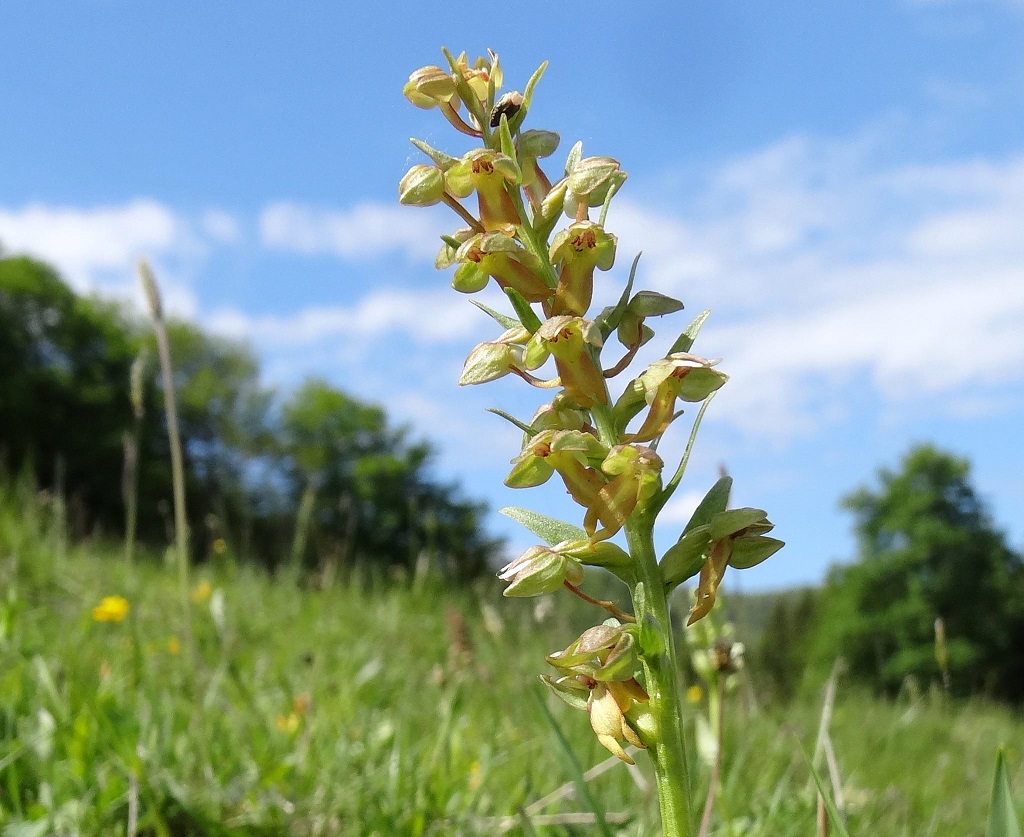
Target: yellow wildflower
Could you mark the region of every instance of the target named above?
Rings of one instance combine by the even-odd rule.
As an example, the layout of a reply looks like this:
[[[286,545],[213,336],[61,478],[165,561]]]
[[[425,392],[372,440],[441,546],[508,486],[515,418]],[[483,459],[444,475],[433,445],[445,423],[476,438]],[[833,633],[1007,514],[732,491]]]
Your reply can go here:
[[[129,603],[124,597],[117,595],[104,597],[98,605],[92,608],[91,614],[94,621],[101,622],[121,622],[128,614],[130,607]]]
[[[686,698],[689,703],[694,704],[699,703],[703,696],[703,691],[699,685],[691,685],[686,692]]]
[[[210,583],[208,580],[204,579],[197,584],[192,590],[190,595],[193,602],[200,603],[208,599],[211,593],[212,588]]]
[[[300,723],[300,718],[296,713],[292,712],[287,715],[278,715],[276,719],[276,726],[280,731],[292,734],[296,732]]]
[[[181,647],[179,640],[174,636],[170,636],[167,641],[167,649],[170,654],[175,656],[180,653]]]

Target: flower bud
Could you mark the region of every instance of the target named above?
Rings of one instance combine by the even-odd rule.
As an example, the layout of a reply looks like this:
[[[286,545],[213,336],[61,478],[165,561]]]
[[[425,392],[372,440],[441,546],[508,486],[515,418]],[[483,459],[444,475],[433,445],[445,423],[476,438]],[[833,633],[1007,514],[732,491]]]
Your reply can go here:
[[[515,368],[522,368],[522,346],[530,336],[525,328],[519,327],[508,330],[496,341],[482,343],[475,347],[466,360],[462,374],[459,380],[459,385],[470,385],[483,383],[498,379],[508,374]]]
[[[551,548],[540,546],[533,546],[499,572],[498,579],[511,582],[502,595],[509,597],[530,597],[552,592],[560,588],[567,582],[575,586],[583,582],[583,570],[579,562]]]
[[[444,175],[438,167],[424,164],[417,164],[412,167],[402,179],[399,185],[399,200],[403,205],[424,206],[436,205],[441,199],[444,192]]]
[[[423,67],[413,72],[403,89],[403,93],[412,104],[423,109],[430,109],[440,104],[449,102],[455,95],[456,91],[455,83],[450,75],[439,67],[431,65]]]

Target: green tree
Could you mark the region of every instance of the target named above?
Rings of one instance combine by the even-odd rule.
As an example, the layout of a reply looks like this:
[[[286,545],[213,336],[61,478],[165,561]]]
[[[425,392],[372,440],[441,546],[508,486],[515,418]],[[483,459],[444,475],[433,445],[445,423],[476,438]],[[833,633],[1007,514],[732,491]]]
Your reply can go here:
[[[810,588],[780,595],[773,604],[763,627],[754,661],[758,673],[766,678],[771,689],[781,699],[789,699],[795,694],[808,667],[811,641],[818,607],[816,590]]]
[[[258,360],[247,345],[206,333],[192,323],[171,321],[168,330],[186,472],[186,499],[193,551],[200,557],[223,536],[240,556],[275,565],[292,553],[330,555],[386,565],[410,565],[425,548],[444,564],[452,577],[469,578],[486,568],[499,543],[488,539],[482,528],[483,506],[461,499],[455,487],[440,484],[430,476],[431,447],[423,441],[410,441],[405,430],[391,426],[383,409],[357,401],[321,381],[310,381],[282,406],[261,380]],[[130,395],[130,369],[141,347],[153,339],[150,328],[115,303],[77,296],[51,268],[30,258],[0,258],[0,469],[32,469],[40,487],[62,490],[69,499],[78,534],[97,529],[118,533],[124,525],[122,471],[125,459],[124,433],[136,423]],[[170,489],[168,437],[155,364],[143,384],[144,416],[137,431],[138,531],[140,539],[159,546],[169,541]],[[296,528],[314,535],[307,544],[291,537]],[[297,510],[309,516],[309,527],[295,527]]]
[[[844,499],[844,506],[854,514],[860,561],[834,571],[824,591],[818,631],[818,655],[823,663],[840,654],[848,661],[852,673],[867,679],[886,691],[895,692],[910,675],[924,682],[939,680],[935,643],[935,619],[944,620],[952,689],[959,694],[980,692],[1017,701],[1024,700],[1024,662],[1020,650],[1024,641],[1024,560],[1006,544],[1005,536],[995,527],[970,482],[969,462],[926,445],[913,448],[904,458],[899,471],[879,470],[877,488],[861,488]]]
[[[309,511],[298,516],[300,530],[292,541],[296,559],[309,561],[307,544],[317,556],[337,555],[341,561],[410,566],[425,548],[454,576],[468,578],[482,571],[499,545],[482,534],[483,506],[460,499],[454,486],[441,485],[429,476],[432,448],[425,442],[410,442],[404,429],[391,427],[381,408],[360,402],[319,379],[307,380],[281,408],[281,449],[284,453],[293,506]]]
[[[41,487],[65,490],[72,504],[74,522],[81,531],[99,524],[119,529],[123,518],[120,484],[123,459],[122,436],[133,420],[128,391],[128,373],[139,345],[117,305],[77,295],[46,265],[26,257],[0,258],[0,450],[10,470],[33,467]]]
[[[245,343],[205,333],[192,323],[174,319],[167,324],[187,476],[187,496],[193,548],[200,555],[216,537],[236,535],[240,542],[234,546],[249,555],[253,543],[260,544],[263,559],[285,547],[277,517],[282,513],[280,492],[275,489],[276,448],[272,412],[274,392],[261,383],[259,361]],[[166,433],[161,430],[160,449],[165,450]],[[157,409],[159,416],[163,421],[163,409]]]

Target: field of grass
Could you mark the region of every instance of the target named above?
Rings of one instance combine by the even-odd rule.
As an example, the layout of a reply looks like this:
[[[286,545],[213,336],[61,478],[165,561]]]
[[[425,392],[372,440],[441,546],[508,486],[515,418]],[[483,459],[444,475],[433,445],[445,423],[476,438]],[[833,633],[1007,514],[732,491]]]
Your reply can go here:
[[[586,716],[545,694],[537,681],[545,654],[564,646],[596,618],[556,598],[556,609],[538,621],[535,602],[502,600],[493,586],[451,591],[431,576],[387,582],[362,577],[320,589],[230,564],[195,568],[192,610],[196,649],[188,648],[174,571],[150,557],[128,567],[114,549],[65,543],[53,506],[9,490],[0,500],[0,833],[5,837],[60,835],[358,835],[599,833],[593,825],[573,825],[565,815],[601,807],[616,834],[657,835],[657,807],[642,754],[636,772],[619,763],[587,783],[590,800],[567,794],[542,809],[530,805],[574,778],[571,758],[537,698],[545,702],[584,771],[608,757],[591,734]],[[1024,799],[1024,722],[1019,714],[980,702],[950,707],[926,696],[883,703],[841,683],[831,727],[853,835],[912,836],[984,835],[997,745],[1005,742],[1017,801]],[[814,835],[816,798],[801,750],[813,750],[820,701],[756,707],[738,697],[727,728],[723,781],[714,835]],[[95,621],[92,608],[111,595],[123,596],[131,607],[123,621]]]

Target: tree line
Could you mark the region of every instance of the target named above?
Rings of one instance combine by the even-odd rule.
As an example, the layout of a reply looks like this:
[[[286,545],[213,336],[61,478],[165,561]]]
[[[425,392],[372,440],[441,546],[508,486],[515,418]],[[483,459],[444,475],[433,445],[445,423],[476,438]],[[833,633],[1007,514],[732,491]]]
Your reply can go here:
[[[853,679],[894,697],[905,689],[937,688],[955,696],[982,695],[1022,703],[1024,696],[1024,556],[1010,547],[1004,533],[996,526],[971,481],[969,461],[930,445],[917,445],[904,456],[898,469],[880,468],[875,485],[861,487],[843,499],[842,506],[853,514],[858,553],[854,561],[833,568],[821,590],[806,590],[778,599],[768,617],[757,657],[760,668],[783,698],[805,686],[818,687],[839,657]]]
[[[193,323],[171,319],[168,328],[186,469],[188,518],[194,559],[228,550],[240,558],[273,567],[287,560],[316,571],[364,565],[408,568],[427,553],[453,578],[467,579],[483,571],[501,546],[483,528],[484,504],[463,497],[458,486],[437,481],[431,474],[432,446],[391,423],[382,408],[358,400],[321,379],[309,379],[283,397],[262,381],[259,362],[247,344],[204,332]],[[41,489],[60,492],[66,499],[74,534],[121,536],[125,527],[126,490],[137,490],[137,529],[140,541],[158,547],[172,540],[169,449],[151,325],[119,302],[76,294],[50,266],[27,257],[0,257],[0,467],[10,475],[31,470]],[[134,406],[131,383],[133,364],[137,369]]]

